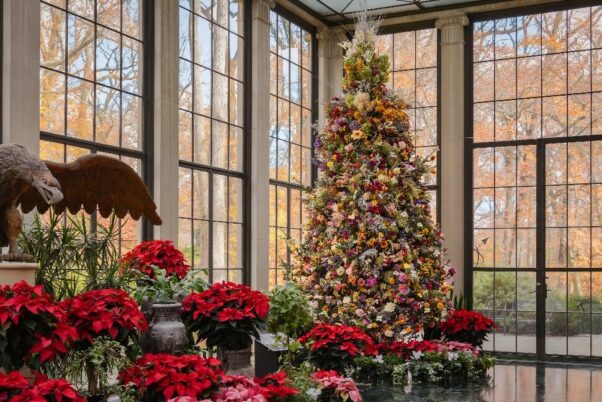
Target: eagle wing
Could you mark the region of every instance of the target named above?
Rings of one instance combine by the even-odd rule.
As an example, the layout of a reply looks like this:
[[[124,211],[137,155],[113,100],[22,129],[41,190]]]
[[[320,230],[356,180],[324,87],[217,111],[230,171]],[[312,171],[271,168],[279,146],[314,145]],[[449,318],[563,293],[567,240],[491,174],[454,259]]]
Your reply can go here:
[[[56,212],[61,213],[68,209],[70,213],[74,214],[80,211],[82,206],[87,213],[91,214],[98,208],[100,215],[106,218],[114,211],[117,217],[124,218],[128,212],[136,221],[144,214],[153,225],[159,225],[163,222],[156,211],[156,206],[146,186],[134,169],[125,163],[117,159],[103,155],[92,154],[81,157],[72,163],[65,164],[46,161],[46,165],[55,178],[59,181],[64,196],[63,200],[53,206]],[[46,212],[49,208],[36,189],[32,187],[23,194],[20,199],[22,212],[26,213],[37,207],[40,213]]]

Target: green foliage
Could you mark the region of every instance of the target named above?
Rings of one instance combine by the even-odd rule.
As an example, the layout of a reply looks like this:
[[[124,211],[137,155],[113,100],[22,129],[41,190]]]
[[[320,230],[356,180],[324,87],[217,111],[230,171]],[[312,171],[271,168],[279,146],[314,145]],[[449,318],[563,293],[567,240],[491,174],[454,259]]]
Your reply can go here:
[[[82,350],[72,350],[66,355],[47,364],[42,367],[42,373],[52,378],[64,378],[70,381],[80,392],[91,400],[95,400],[115,394],[120,396],[124,402],[133,401],[127,390],[113,383],[113,379],[117,372],[131,363],[133,356],[129,356],[132,349],[138,348],[132,343],[126,347],[107,337],[102,337],[95,340],[89,348]]]
[[[198,270],[190,270],[184,278],[180,280],[176,275],[167,276],[166,271],[154,266],[152,268],[156,278],[146,276],[139,278],[137,287],[135,291],[136,298],[140,304],[146,299],[156,302],[180,302],[189,294],[195,292],[199,293],[207,289],[210,286],[204,278],[207,272]]]
[[[394,371],[393,369],[398,366],[403,364],[403,360],[395,355],[389,354],[388,355],[375,357],[365,356],[359,356],[355,358],[353,368],[349,370],[347,374],[356,380],[359,384],[367,386],[374,386],[382,384],[388,384],[393,381]]]
[[[130,292],[134,283],[134,272],[122,268],[120,263],[119,242],[120,225],[116,218],[112,217],[105,226],[83,215],[57,215],[51,210],[47,216],[36,215],[30,228],[22,233],[19,239],[19,245],[22,252],[33,256],[35,261],[41,265],[37,272],[36,283],[43,285],[46,292],[50,293],[58,300],[69,298],[88,290],[108,288],[123,289]]]
[[[297,338],[309,330],[313,324],[313,319],[310,307],[306,297],[296,284],[288,282],[286,284],[275,287],[270,294],[270,309],[268,317],[267,326],[270,331],[275,334],[282,334],[289,338]]]
[[[495,359],[486,354],[476,355],[466,352],[424,352],[417,358],[406,361],[394,355],[373,358],[369,357],[359,357],[355,359],[354,368],[347,373],[355,380],[366,387],[371,386],[392,385],[396,387],[403,387],[408,385],[410,378],[412,383],[421,383],[445,385],[452,385],[460,383],[479,381],[486,378],[487,370],[495,365]]]
[[[454,295],[452,290],[451,296],[452,296],[454,310],[457,310],[468,309],[467,301],[462,294],[458,295]]]
[[[590,308],[594,311],[602,311],[602,304],[598,299],[587,296],[583,296],[571,294],[567,297],[563,292],[555,291],[548,293],[547,306],[547,330],[549,335],[556,336],[572,336],[582,334],[601,334],[602,329],[596,315],[593,316],[591,328],[589,316]],[[569,311],[568,315],[565,311]]]
[[[292,387],[298,390],[299,393],[288,398],[287,397],[287,402],[315,402],[319,393],[317,382],[311,379],[311,375],[316,369],[308,363],[306,362],[296,366],[289,365],[284,367],[283,369],[286,373]]]

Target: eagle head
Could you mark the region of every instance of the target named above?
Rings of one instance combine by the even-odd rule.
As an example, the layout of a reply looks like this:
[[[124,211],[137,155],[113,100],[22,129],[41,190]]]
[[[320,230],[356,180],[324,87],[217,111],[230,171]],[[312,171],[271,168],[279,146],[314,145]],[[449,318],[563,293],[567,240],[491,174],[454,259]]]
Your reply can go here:
[[[44,201],[49,205],[53,205],[62,201],[64,197],[61,188],[60,183],[48,170],[44,171],[39,170],[32,173],[32,186],[37,190]]]

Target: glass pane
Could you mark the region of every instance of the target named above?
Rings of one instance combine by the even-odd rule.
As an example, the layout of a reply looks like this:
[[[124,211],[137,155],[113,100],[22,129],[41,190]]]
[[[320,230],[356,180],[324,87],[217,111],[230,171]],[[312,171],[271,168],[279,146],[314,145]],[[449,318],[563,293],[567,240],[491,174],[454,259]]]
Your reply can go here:
[[[65,121],[64,123],[65,107],[64,99],[65,93],[65,82],[64,75],[47,70],[43,68],[40,71],[40,130],[57,134],[64,134],[65,130]]]
[[[56,8],[42,3],[40,10],[40,64],[45,67],[60,71],[64,71],[65,63],[65,35],[66,13]]]
[[[555,354],[567,354],[567,327],[569,314],[567,314],[567,273],[548,273],[547,285],[548,291],[546,299],[546,353]]]
[[[142,149],[143,135],[143,101],[141,97],[136,96],[123,93],[122,96],[122,141],[121,146],[125,148],[135,149],[139,150]]]
[[[213,182],[213,218],[217,221],[227,221],[227,214],[226,207],[228,204],[228,188],[227,184],[228,180],[227,176],[219,175],[215,174],[212,176]]]
[[[140,39],[142,35],[142,26],[143,4],[143,0],[122,0],[123,6],[123,22],[122,28],[124,33],[135,38]]]
[[[101,86],[97,86],[96,91],[96,141],[115,146],[119,146],[120,138],[119,134],[120,128],[120,98],[117,90]]]
[[[94,93],[93,84],[76,78],[69,78],[67,92],[67,134],[76,138],[88,140],[93,140],[94,101]]]
[[[94,79],[94,73],[95,69],[94,60],[94,25],[84,19],[69,15],[68,18],[67,47],[68,51],[67,58],[67,70],[70,74],[85,78],[90,80]]]
[[[194,171],[193,194],[193,215],[195,219],[209,219],[209,174],[206,172],[196,170]]]
[[[142,43],[138,41],[123,37],[123,46],[122,87],[123,90],[136,94],[142,94],[143,79],[142,72],[142,60],[143,56],[142,51]]]

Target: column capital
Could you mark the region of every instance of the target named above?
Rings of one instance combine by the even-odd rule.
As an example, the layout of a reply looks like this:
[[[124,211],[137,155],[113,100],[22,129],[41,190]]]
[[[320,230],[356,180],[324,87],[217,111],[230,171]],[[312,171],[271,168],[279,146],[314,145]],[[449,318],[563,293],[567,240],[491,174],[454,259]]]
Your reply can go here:
[[[460,14],[438,19],[434,25],[441,31],[441,45],[464,44],[464,27],[469,24],[469,18],[464,14]]]
[[[253,18],[268,24],[270,23],[270,10],[275,7],[275,0],[255,0],[253,4]]]
[[[459,26],[462,27],[469,25],[469,20],[466,14],[460,14],[438,19],[435,23],[436,28],[440,29],[449,28],[454,28]]]
[[[338,28],[324,27],[318,29],[316,36],[319,42],[319,57],[342,57],[343,51],[339,44],[347,39],[346,32],[343,28]]]

